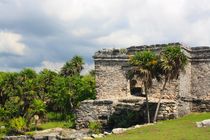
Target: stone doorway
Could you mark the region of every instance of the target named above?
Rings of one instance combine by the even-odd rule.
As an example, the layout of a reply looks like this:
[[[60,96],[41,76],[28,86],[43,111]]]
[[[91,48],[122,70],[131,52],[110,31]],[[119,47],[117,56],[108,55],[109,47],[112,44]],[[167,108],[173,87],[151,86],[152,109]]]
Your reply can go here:
[[[134,80],[130,80],[130,91],[131,95],[135,96],[144,97],[145,97],[145,94],[143,93],[143,89],[142,85],[140,81],[136,80],[132,79]]]

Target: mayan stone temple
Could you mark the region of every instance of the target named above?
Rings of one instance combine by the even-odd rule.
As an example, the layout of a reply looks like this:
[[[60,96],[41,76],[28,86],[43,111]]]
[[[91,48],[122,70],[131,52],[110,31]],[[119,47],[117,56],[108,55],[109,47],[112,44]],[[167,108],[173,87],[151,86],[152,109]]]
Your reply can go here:
[[[185,72],[180,73],[180,77],[176,80],[167,85],[158,115],[158,120],[173,119],[182,116],[191,112],[195,112],[210,111],[210,47],[205,47],[201,46],[195,47],[188,47],[178,43],[171,43],[169,44],[161,44],[146,46],[148,45],[138,46],[134,46],[124,49],[104,49],[97,52],[93,56],[95,64],[97,99],[95,100],[89,100],[83,101],[77,111],[77,128],[83,128],[87,127],[89,122],[94,121],[99,121],[105,127],[116,127],[123,126],[122,122],[128,120],[130,125],[142,123],[146,122],[145,99],[143,91],[142,93],[142,88],[138,81],[128,79],[126,74],[129,68],[128,60],[136,51],[149,50],[157,52],[168,45],[179,45],[188,58],[188,63],[185,69]],[[150,116],[153,119],[162,84],[154,81],[153,87],[150,92],[149,96]],[[120,122],[116,122],[117,119]]]

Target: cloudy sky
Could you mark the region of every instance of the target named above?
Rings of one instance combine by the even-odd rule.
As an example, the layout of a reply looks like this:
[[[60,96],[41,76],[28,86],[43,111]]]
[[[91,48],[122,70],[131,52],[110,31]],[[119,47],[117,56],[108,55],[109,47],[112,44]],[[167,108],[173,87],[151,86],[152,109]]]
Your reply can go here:
[[[43,68],[47,68],[57,70],[68,60],[77,54],[82,56],[86,62],[86,70],[93,66],[92,56],[95,51],[104,48],[115,48],[128,47],[134,45],[153,44],[157,43],[182,42],[190,46],[205,45],[210,45],[210,0],[120,0],[0,0],[0,71],[17,71],[26,67],[32,67],[38,71]]]

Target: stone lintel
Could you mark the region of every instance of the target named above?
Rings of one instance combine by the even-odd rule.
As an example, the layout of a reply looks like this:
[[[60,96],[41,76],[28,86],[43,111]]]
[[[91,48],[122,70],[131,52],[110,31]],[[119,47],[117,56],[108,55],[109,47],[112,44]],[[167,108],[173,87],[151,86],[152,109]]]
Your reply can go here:
[[[185,54],[188,58],[190,62],[210,62],[210,47],[206,46],[202,46],[192,47],[181,46],[183,51],[184,51]]]

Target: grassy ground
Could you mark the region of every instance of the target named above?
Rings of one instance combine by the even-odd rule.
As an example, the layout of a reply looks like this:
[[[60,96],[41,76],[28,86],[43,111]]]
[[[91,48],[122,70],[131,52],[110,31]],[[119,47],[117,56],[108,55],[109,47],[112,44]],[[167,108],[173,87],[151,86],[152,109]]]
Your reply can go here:
[[[54,128],[58,127],[63,128],[68,128],[67,122],[63,121],[57,121],[53,122],[50,122],[44,123],[39,126],[38,127],[38,128],[43,130],[46,129]]]
[[[38,126],[38,130],[43,130],[53,128],[59,127],[62,128],[69,128],[69,123],[65,121],[55,121],[51,122],[47,122],[42,124]],[[0,139],[4,136],[6,135],[6,129],[0,129]],[[29,131],[31,132],[26,132],[26,134],[32,134],[35,132],[33,131]],[[0,122],[0,126],[4,125],[4,123],[2,122]]]
[[[122,134],[115,135],[111,135],[101,139],[99,140],[210,140],[210,127],[206,128],[197,128],[195,122],[197,121],[201,121],[205,119],[210,119],[210,113],[194,113],[192,114],[175,120],[171,120],[159,122],[157,124],[132,130],[126,132]]]

